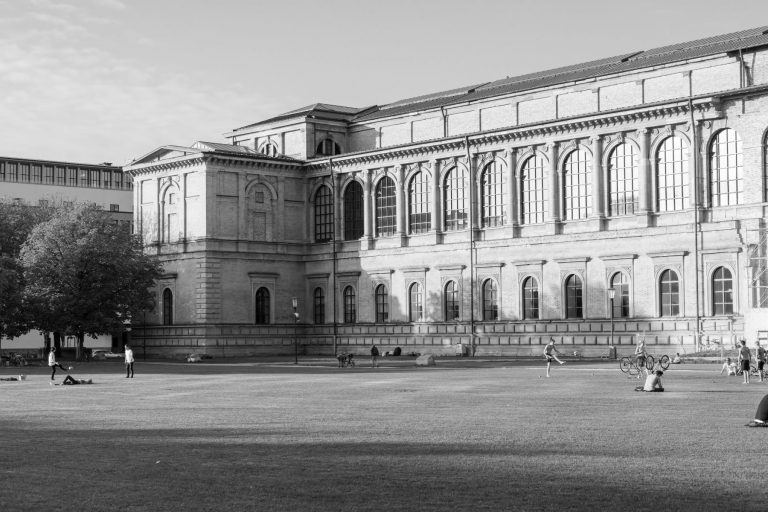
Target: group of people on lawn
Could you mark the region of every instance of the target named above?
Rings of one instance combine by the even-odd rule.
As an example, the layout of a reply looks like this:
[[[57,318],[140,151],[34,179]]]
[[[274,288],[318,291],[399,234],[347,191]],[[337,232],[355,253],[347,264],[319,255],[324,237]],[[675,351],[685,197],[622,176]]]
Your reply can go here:
[[[52,345],[48,357],[48,365],[52,371],[51,376],[52,386],[55,379],[56,367],[68,372],[73,369],[70,365],[66,368],[59,363],[56,358],[56,351],[55,346]],[[135,359],[133,352],[129,345],[126,344],[124,348],[124,357],[126,369],[126,378],[133,378],[134,372],[133,368]],[[76,379],[70,375],[68,373],[61,385],[93,384],[92,379]]]
[[[720,374],[735,375],[742,373],[744,377],[744,384],[750,384],[750,372],[751,368],[752,352],[746,345],[746,340],[742,338],[738,350],[738,358],[735,363],[729,356],[723,364]],[[764,367],[767,353],[765,348],[761,346],[759,341],[756,341],[756,347],[754,357],[760,382],[763,382],[765,375]]]

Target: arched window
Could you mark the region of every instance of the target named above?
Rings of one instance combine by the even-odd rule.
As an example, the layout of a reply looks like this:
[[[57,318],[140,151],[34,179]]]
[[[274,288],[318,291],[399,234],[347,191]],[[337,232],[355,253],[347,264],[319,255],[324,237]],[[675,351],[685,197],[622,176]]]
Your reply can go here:
[[[506,212],[506,196],[505,192],[506,186],[505,174],[500,164],[494,161],[486,166],[482,173],[480,183],[481,187],[482,227],[489,227],[500,226],[504,224]]]
[[[313,306],[313,319],[315,324],[325,324],[325,308],[324,291],[322,287],[318,287],[314,289]]]
[[[356,240],[362,237],[364,232],[363,195],[363,189],[359,182],[353,181],[347,185],[344,194],[344,240]]]
[[[657,191],[658,211],[663,212],[684,210],[689,207],[689,180],[688,165],[689,161],[687,147],[683,140],[678,137],[668,137],[658,149],[656,161]]]
[[[545,162],[538,154],[527,159],[522,166],[520,179],[521,185],[520,189],[521,201],[521,222],[525,224],[543,223],[546,209],[545,168]]]
[[[411,179],[409,183],[408,193],[409,201],[409,232],[415,234],[428,232],[431,228],[431,196],[429,179],[424,172],[418,171]]]
[[[408,306],[409,310],[409,321],[413,322],[423,321],[423,313],[422,290],[419,283],[412,283],[409,288],[409,302]]]
[[[444,182],[444,225],[446,231],[453,231],[467,228],[468,220],[465,193],[466,189],[465,184],[465,174],[462,168],[455,167],[447,173]]]
[[[383,323],[388,321],[388,315],[389,305],[387,287],[383,284],[381,284],[376,287],[375,292],[376,318],[376,323]]]
[[[164,242],[167,243],[177,242],[180,238],[180,234],[178,199],[179,197],[177,188],[169,187],[165,193],[162,206],[163,208],[163,226],[162,233]]]
[[[333,236],[333,196],[329,187],[323,185],[317,191],[315,195],[314,208],[314,216],[315,242],[327,242],[331,240]]]
[[[539,292],[537,280],[533,277],[526,277],[523,283],[523,319],[539,319]]]
[[[622,142],[611,151],[608,161],[609,185],[609,216],[632,215],[637,210],[639,203],[639,177],[636,162],[636,153],[634,145]]]
[[[710,178],[712,206],[719,206],[736,205],[742,202],[744,190],[742,142],[740,137],[736,131],[731,129],[724,129],[718,133],[712,143],[710,150]]]
[[[270,293],[268,289],[264,287],[262,287],[257,290],[255,297],[255,324],[270,324]]]
[[[659,282],[659,299],[661,316],[678,316],[680,312],[680,287],[678,274],[671,270],[664,270],[661,274]]]
[[[565,283],[566,293],[566,318],[583,318],[583,292],[581,280],[578,276],[572,274],[567,278]]]
[[[630,316],[629,287],[628,277],[623,272],[617,272],[611,277],[610,287],[615,290],[615,296],[613,302],[613,316],[616,318],[625,318]]]
[[[445,309],[444,313],[446,321],[452,321],[460,318],[460,307],[458,287],[457,283],[452,280],[446,283],[444,289],[444,305]]]
[[[729,315],[733,314],[733,283],[731,271],[724,267],[719,267],[714,272],[712,278],[712,293],[713,315]]]
[[[482,286],[483,319],[485,321],[495,321],[499,319],[498,304],[498,292],[496,282],[492,279],[487,279]]]
[[[394,180],[388,176],[384,176],[377,184],[375,189],[376,209],[376,237],[390,236],[394,235],[396,230],[396,189]]]
[[[356,323],[356,297],[355,290],[352,286],[348,286],[344,288],[343,294],[344,314],[344,323],[351,324]]]
[[[565,207],[565,219],[571,220],[586,219],[590,214],[592,203],[591,183],[589,165],[590,157],[589,153],[583,149],[579,149],[570,153],[564,162],[563,173],[563,180]]]
[[[278,149],[276,145],[271,142],[267,142],[261,146],[259,152],[267,156],[274,157],[278,156]]]
[[[165,288],[163,292],[162,299],[162,325],[173,325],[174,321],[173,316],[173,293],[169,288]]]
[[[326,138],[318,143],[316,150],[316,156],[332,156],[337,155],[341,153],[341,149],[338,143],[337,143],[330,138]]]

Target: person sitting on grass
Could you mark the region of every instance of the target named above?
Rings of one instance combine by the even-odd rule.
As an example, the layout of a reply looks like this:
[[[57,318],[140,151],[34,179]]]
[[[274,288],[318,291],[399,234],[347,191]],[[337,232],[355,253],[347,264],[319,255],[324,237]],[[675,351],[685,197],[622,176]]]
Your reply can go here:
[[[744,426],[751,427],[768,427],[768,394],[766,394],[761,400],[756,411],[754,419]]]
[[[681,358],[679,353],[676,353],[671,362],[673,364],[681,364],[682,362]]]
[[[639,386],[635,388],[635,391],[652,392],[663,392],[664,390],[661,377],[663,376],[663,370],[658,369],[654,372],[649,374],[646,379],[644,386]]]
[[[733,376],[737,375],[737,369],[736,365],[729,356],[724,363],[721,370],[720,375],[722,375],[726,371],[728,376]]]

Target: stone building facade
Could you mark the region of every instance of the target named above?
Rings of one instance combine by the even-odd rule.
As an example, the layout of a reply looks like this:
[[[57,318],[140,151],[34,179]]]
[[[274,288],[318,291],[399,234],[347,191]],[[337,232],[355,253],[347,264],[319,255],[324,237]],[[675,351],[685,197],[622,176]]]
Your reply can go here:
[[[157,288],[158,307],[134,333],[151,353],[207,352],[219,355],[292,353],[298,344],[302,353],[366,352],[371,343],[408,352],[532,355],[552,336],[574,352],[593,356],[632,350],[639,334],[658,352],[687,352],[743,336],[768,340],[765,228],[768,130],[768,27],[750,30],[404,100],[363,109],[317,104],[231,131],[228,142],[160,147],[126,168],[134,180],[135,224],[150,250],[162,256],[166,271]]]

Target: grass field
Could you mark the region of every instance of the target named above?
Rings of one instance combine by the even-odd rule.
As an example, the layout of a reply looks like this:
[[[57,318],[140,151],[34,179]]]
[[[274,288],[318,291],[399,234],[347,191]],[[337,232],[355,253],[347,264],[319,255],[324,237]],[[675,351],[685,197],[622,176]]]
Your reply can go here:
[[[233,364],[136,363],[136,378],[124,379],[120,362],[79,364],[71,374],[95,379],[94,386],[50,386],[47,368],[25,369],[26,382],[0,382],[0,471],[0,511],[64,511],[269,510],[328,511],[418,510],[431,511],[519,510],[764,510],[767,497],[763,463],[768,429],[745,428],[768,384],[741,385],[741,377],[718,376],[718,365],[686,365],[670,368],[665,377],[666,393],[634,393],[639,382],[620,373],[615,363],[581,361],[555,368],[546,380],[541,361],[479,360],[440,360],[435,368],[416,368],[411,360],[382,362],[382,368],[338,369],[333,360],[306,359],[297,368],[289,361],[255,361]],[[3,368],[0,377],[19,373]]]

